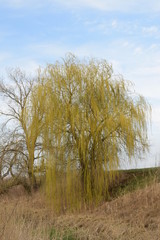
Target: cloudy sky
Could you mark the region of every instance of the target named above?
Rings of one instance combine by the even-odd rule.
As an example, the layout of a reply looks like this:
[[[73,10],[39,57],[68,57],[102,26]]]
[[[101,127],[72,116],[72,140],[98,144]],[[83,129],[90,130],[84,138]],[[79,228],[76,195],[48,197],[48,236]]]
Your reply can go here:
[[[143,161],[137,161],[137,167],[150,166],[157,164],[160,158],[160,74],[160,0],[69,0],[0,0],[0,76],[5,75],[5,69],[12,67],[20,67],[24,69],[28,72],[33,72],[39,65],[44,67],[46,63],[51,63],[64,57],[66,53],[71,52],[80,57],[88,57],[105,58],[108,62],[113,64],[114,71],[123,75],[125,79],[130,80],[135,84],[135,90],[146,97],[148,101],[152,106],[152,131],[148,134],[150,135],[151,151],[149,155],[145,157]]]

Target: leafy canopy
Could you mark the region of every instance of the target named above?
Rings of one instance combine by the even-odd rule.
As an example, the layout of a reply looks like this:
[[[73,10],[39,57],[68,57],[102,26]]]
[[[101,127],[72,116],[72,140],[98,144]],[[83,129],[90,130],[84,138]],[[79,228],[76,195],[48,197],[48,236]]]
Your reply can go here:
[[[114,177],[115,169],[117,169],[124,154],[130,158],[148,150],[147,127],[148,115],[150,108],[145,99],[133,91],[133,85],[129,82],[124,81],[123,77],[114,75],[112,68],[105,60],[99,60],[91,59],[87,61],[81,61],[70,53],[63,61],[48,65],[44,70],[40,72],[38,85],[34,88],[34,98],[37,97],[36,105],[42,115],[41,124],[41,136],[43,148],[45,155],[47,172],[46,177],[47,191],[57,208],[75,207],[79,208],[84,203],[92,203],[98,202],[105,198],[109,181]]]

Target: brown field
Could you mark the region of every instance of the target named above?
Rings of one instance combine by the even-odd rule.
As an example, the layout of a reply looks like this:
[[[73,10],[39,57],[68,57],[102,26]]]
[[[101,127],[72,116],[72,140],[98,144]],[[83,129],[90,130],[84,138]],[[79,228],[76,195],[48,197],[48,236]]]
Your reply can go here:
[[[113,200],[105,203],[93,210],[84,210],[80,213],[66,213],[58,216],[54,215],[53,211],[47,207],[45,200],[41,192],[37,192],[30,196],[27,194],[22,185],[12,187],[8,192],[0,196],[0,240],[51,240],[55,239],[62,240],[86,239],[127,240],[131,239],[140,240],[160,240],[160,183],[155,182],[145,188],[136,190],[132,193],[128,193]]]

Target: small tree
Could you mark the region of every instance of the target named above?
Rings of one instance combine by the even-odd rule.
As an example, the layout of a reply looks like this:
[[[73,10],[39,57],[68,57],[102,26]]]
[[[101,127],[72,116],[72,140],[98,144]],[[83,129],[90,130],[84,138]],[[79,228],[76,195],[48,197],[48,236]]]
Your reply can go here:
[[[147,128],[147,120],[150,107],[142,96],[135,94],[130,83],[125,81],[122,76],[115,76],[111,66],[104,60],[99,61],[92,59],[86,62],[80,61],[72,55],[68,55],[66,59],[61,63],[57,62],[52,65],[48,65],[39,78],[39,83],[37,89],[40,88],[38,99],[42,98],[41,94],[43,93],[43,99],[45,107],[43,121],[44,122],[42,130],[43,140],[43,148],[46,154],[46,159],[48,159],[47,184],[48,191],[52,196],[56,204],[72,206],[79,202],[78,198],[88,202],[98,202],[105,197],[107,190],[108,182],[114,175],[124,153],[131,158],[148,149]],[[57,197],[61,195],[61,201]]]
[[[1,153],[4,159],[8,159],[7,162],[11,161],[11,156],[14,156],[14,161],[12,166],[15,166],[15,163],[22,167],[16,169],[16,174],[19,174],[18,170],[23,170],[23,174],[28,174],[30,181],[31,188],[36,184],[36,179],[34,173],[34,166],[36,158],[40,158],[39,157],[41,151],[40,142],[37,141],[40,135],[41,121],[42,117],[38,111],[38,103],[34,96],[34,84],[37,80],[33,78],[27,78],[24,72],[18,69],[9,72],[9,83],[8,85],[2,81],[0,83],[0,92],[4,99],[4,104],[3,109],[5,108],[5,110],[0,110],[0,115],[4,117],[4,121],[3,128],[8,125],[9,122],[11,122],[10,127],[10,139],[7,140],[4,146],[0,147],[2,148]],[[30,103],[32,98],[32,104]]]

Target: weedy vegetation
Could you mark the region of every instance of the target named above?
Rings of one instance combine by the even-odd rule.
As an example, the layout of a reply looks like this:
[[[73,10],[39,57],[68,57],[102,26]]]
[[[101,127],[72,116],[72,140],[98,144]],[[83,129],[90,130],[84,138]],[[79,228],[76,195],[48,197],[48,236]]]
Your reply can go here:
[[[81,60],[69,53],[62,61],[49,64],[44,68],[39,70],[35,77],[29,77],[19,69],[13,70],[9,73],[9,80],[6,85],[5,81],[0,81],[0,92],[5,105],[0,111],[0,116],[3,121],[0,142],[0,177],[1,193],[5,193],[13,185],[23,186],[32,197],[40,188],[46,198],[46,204],[54,214],[64,214],[92,210],[106,201],[130,191],[131,188],[136,189],[139,184],[146,185],[145,174],[131,173],[121,173],[118,169],[124,156],[131,161],[138,158],[149,150],[149,146],[147,130],[150,119],[151,108],[143,96],[135,93],[132,83],[124,80],[123,76],[115,75],[111,65],[104,60],[89,59]],[[50,229],[44,224],[38,234],[37,230],[42,223],[30,217],[27,223],[26,214],[20,214],[20,219],[24,216],[24,221],[16,218],[18,213],[14,215],[14,223],[24,222],[24,229],[31,229],[30,223],[35,221],[35,226],[31,231],[33,235],[29,237],[26,232],[26,239],[43,239],[41,233],[47,231],[47,239],[74,239],[77,233],[77,225],[75,229],[68,227],[61,234],[61,229],[57,230],[56,226],[52,225]],[[2,225],[2,234],[7,228]],[[123,185],[122,179],[128,183]]]

